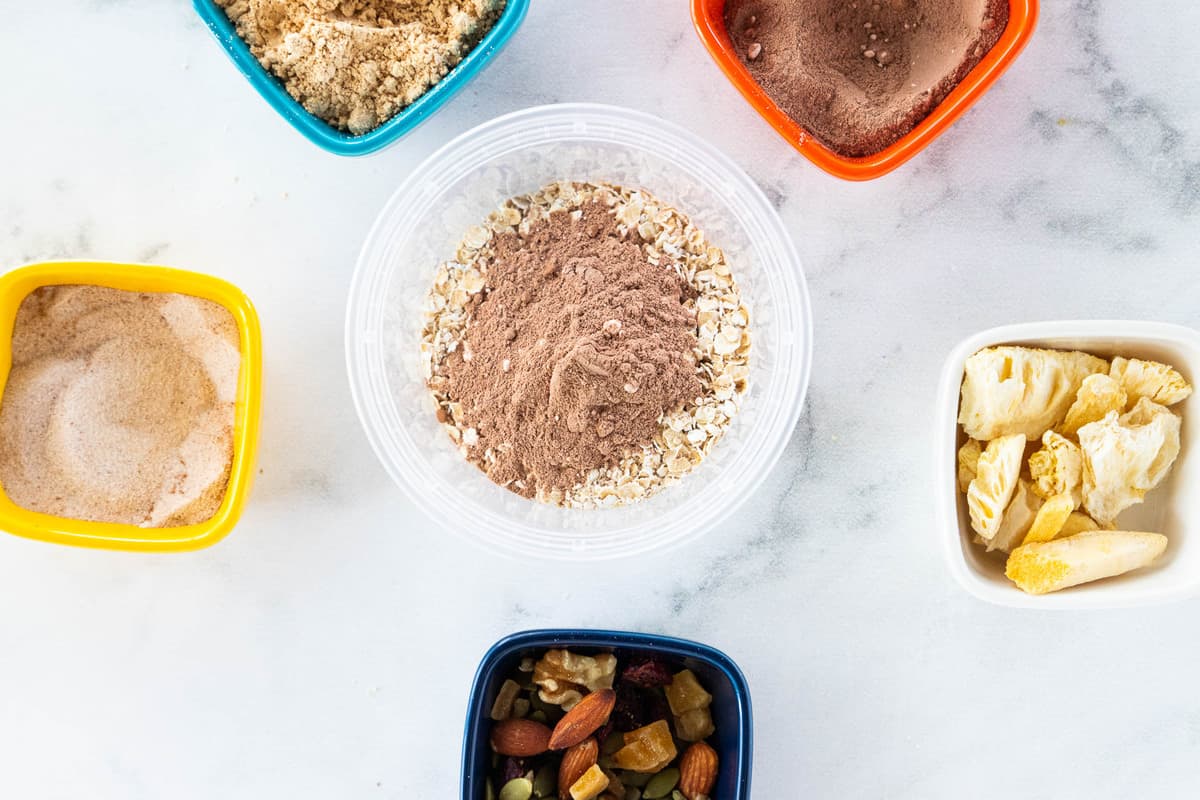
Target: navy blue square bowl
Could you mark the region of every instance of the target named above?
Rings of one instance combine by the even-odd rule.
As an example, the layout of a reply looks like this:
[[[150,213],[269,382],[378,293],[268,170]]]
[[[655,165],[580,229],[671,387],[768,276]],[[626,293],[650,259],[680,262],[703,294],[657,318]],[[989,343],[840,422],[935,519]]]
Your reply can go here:
[[[628,632],[550,629],[522,632],[504,638],[491,647],[480,664],[472,688],[466,719],[461,787],[462,800],[483,800],[491,758],[489,739],[491,722],[489,714],[499,688],[525,656],[538,657],[547,649],[567,649],[587,655],[603,652],[613,653],[623,662],[631,656],[652,655],[663,659],[676,669],[690,668],[713,697],[711,709],[716,731],[709,741],[718,752],[720,769],[711,800],[749,800],[753,745],[751,700],[747,682],[736,664],[722,652],[702,644],[675,638]]]

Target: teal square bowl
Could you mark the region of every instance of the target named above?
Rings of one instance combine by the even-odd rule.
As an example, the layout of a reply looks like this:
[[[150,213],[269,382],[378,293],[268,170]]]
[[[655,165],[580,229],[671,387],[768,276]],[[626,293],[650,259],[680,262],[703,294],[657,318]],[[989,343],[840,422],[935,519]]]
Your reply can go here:
[[[281,81],[259,63],[224,12],[213,0],[193,0],[194,8],[238,69],[256,90],[280,115],[309,140],[327,151],[344,156],[361,156],[380,150],[407,134],[435,112],[488,64],[515,32],[528,12],[529,0],[508,0],[497,22],[457,66],[415,101],[387,121],[365,134],[355,135],[341,131],[307,110],[287,92]]]

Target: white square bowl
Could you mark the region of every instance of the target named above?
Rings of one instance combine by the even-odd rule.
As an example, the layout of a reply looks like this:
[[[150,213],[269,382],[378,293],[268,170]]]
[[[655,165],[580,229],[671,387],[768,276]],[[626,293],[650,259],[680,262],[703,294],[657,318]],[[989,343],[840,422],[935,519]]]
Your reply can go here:
[[[973,543],[966,501],[957,486],[957,450],[966,439],[957,421],[961,385],[966,359],[981,349],[1002,344],[1056,349],[1079,350],[1108,358],[1119,356],[1157,360],[1174,366],[1194,385],[1200,376],[1200,333],[1192,329],[1164,323],[1132,321],[1057,321],[1006,326],[983,331],[964,340],[949,354],[941,378],[936,411],[934,471],[939,521],[937,527],[950,571],[964,589],[982,599],[1004,606],[1050,609],[1112,608],[1164,603],[1200,594],[1200,455],[1192,452],[1200,446],[1200,426],[1188,413],[1199,401],[1190,398],[1172,408],[1183,416],[1181,453],[1166,483],[1148,494],[1145,502],[1129,510],[1118,519],[1119,529],[1161,532],[1170,539],[1166,552],[1154,566],[1116,577],[1041,596],[1026,595],[1005,577],[1003,554],[989,554]]]

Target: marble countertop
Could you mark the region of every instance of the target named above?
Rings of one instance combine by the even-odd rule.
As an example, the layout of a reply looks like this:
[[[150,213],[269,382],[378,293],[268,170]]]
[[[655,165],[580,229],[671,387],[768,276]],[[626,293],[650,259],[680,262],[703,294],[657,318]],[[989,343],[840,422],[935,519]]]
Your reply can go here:
[[[545,626],[611,627],[675,634],[716,645],[739,662],[751,682],[756,712],[755,798],[1180,797],[1194,794],[1200,751],[1200,692],[1195,689],[1200,599],[1160,608],[1087,613],[1020,612],[979,603],[950,580],[936,538],[929,458],[936,376],[950,347],[970,332],[1004,322],[1083,317],[1155,319],[1200,327],[1200,88],[1190,61],[1200,4],[1167,0],[1133,14],[1118,0],[1048,0],[1031,46],[982,102],[924,154],[891,176],[861,186],[829,178],[797,155],[742,100],[701,48],[682,2],[538,0],[507,50],[445,109],[397,146],[364,161],[325,155],[294,132],[248,87],[183,0],[76,0],[12,5],[0,30],[0,266],[63,256],[151,261],[210,272],[238,283],[257,303],[266,336],[266,406],[258,482],[240,527],[219,547],[176,557],[90,552],[0,536],[0,794],[14,798],[455,798],[468,681],[492,641],[514,630]],[[498,114],[544,102],[607,101],[651,111],[700,133],[738,161],[777,203],[804,260],[815,309],[815,362],[807,407],[782,463],[733,523],[679,553],[599,566],[549,566],[495,558],[438,531],[392,485],[366,444],[350,401],[343,360],[342,321],[353,259],[377,210],[411,168],[449,137]]]

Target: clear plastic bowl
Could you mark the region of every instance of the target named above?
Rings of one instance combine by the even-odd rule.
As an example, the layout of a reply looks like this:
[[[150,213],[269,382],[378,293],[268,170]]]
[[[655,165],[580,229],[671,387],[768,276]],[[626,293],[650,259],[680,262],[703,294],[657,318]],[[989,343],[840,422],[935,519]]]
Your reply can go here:
[[[690,133],[650,115],[616,107],[586,104],[563,104],[528,109],[492,120],[450,141],[415,170],[390,199],[371,230],[361,252],[350,291],[346,344],[351,393],[370,442],[391,476],[433,520],[496,551],[560,560],[622,557],[677,544],[721,524],[754,492],[782,454],[801,410],[811,364],[811,316],[806,286],[796,252],[778,215],[762,192],[732,161]],[[452,257],[464,232],[508,198],[558,180],[603,181],[644,189],[687,213],[715,245],[724,248],[751,314],[750,389],[728,432],[695,470],[650,499],[626,506],[601,509],[563,509],[527,500],[496,485],[459,453],[435,418],[433,402],[424,384],[419,355],[423,303],[438,264]]]

